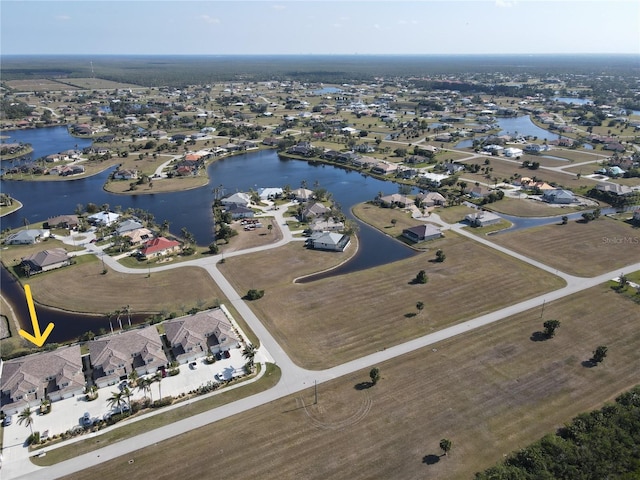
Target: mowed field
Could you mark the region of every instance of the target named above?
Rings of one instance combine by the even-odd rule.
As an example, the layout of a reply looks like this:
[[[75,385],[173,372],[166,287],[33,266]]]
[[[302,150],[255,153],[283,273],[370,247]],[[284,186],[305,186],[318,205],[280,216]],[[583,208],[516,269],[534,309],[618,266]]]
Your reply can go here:
[[[483,206],[488,210],[509,215],[524,217],[537,217],[560,216],[585,209],[585,207],[570,206],[566,205],[562,206],[554,206],[542,201],[526,198],[518,198],[504,197],[502,200]]]
[[[438,240],[438,246],[447,254],[445,263],[433,263],[434,253],[423,253],[402,261],[375,268],[301,284],[292,283],[296,277],[313,272],[309,254],[340,257],[331,252],[309,252],[300,244],[291,244],[279,249],[231,258],[218,267],[239,293],[252,288],[265,289],[265,297],[249,304],[294,361],[305,368],[316,369],[327,368],[397,344],[459,322],[563,286],[561,279],[448,231],[446,241]],[[429,278],[428,284],[411,284],[418,271],[425,269]],[[419,314],[416,308],[417,302],[424,302],[425,308]],[[286,269],[273,267],[286,264]]]
[[[31,277],[29,281],[35,300],[41,304],[72,311],[103,314],[126,305],[130,305],[133,313],[166,311],[181,314],[195,306],[202,308],[210,306],[218,299],[224,303],[226,298],[205,270],[197,267],[187,267],[161,272],[152,272],[150,278],[145,274],[134,275],[116,272],[108,268],[108,273],[103,276],[101,262],[94,261]]]
[[[488,237],[491,241],[542,262],[559,270],[576,276],[591,277],[638,261],[640,257],[640,231],[627,223],[604,217],[586,224],[570,220],[567,225],[554,224]]]
[[[318,386],[318,402],[315,406],[313,388],[152,446],[67,477],[76,480],[92,479],[99,475],[112,480],[135,478],[173,479],[178,478],[207,478],[213,473],[219,478],[304,479],[470,479],[474,473],[503,460],[503,456],[551,433],[581,412],[597,408],[637,383],[640,364],[638,305],[603,286],[599,286],[547,305],[543,320],[539,311],[530,311],[378,365],[382,378],[373,388],[357,387],[368,380],[368,369]],[[553,318],[562,321],[554,339],[532,342],[531,335],[542,328],[542,321]],[[605,361],[594,369],[582,366],[598,345],[607,345],[610,351]],[[448,437],[454,446],[447,457],[440,457],[439,439]]]

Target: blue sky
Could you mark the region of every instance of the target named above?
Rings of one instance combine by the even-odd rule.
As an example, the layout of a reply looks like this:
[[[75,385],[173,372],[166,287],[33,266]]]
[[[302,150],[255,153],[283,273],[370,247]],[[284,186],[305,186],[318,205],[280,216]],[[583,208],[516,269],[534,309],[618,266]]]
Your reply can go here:
[[[0,0],[0,54],[196,54],[219,55],[242,54],[455,54],[624,53],[640,54],[640,0],[491,0],[351,1],[329,0],[235,1],[143,0],[139,1],[99,0],[64,1]]]

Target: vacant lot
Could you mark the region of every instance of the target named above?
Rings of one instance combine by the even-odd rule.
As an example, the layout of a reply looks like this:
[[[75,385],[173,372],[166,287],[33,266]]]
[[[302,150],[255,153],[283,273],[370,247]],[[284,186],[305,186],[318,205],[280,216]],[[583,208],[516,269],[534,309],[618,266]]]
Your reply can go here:
[[[537,200],[524,198],[520,199],[505,197],[503,199],[485,206],[489,210],[510,215],[522,217],[537,217],[560,216],[582,210],[585,208],[568,206],[552,206],[548,203]]]
[[[495,177],[500,182],[504,179],[518,176],[531,177],[535,177],[539,180],[552,184],[556,184],[564,188],[573,189],[583,186],[590,187],[596,186],[596,181],[586,178],[579,178],[575,175],[566,174],[561,172],[542,169],[532,170],[522,167],[517,163],[510,161],[491,158],[490,163],[488,167],[494,169],[490,172],[488,177],[483,174],[473,174],[466,172],[462,173],[462,178],[468,181],[485,183],[493,185]],[[484,163],[477,161],[464,162],[468,164],[479,163],[481,167],[485,167]],[[536,157],[532,157],[533,161],[541,161]],[[560,162],[556,161],[557,164],[565,164],[568,162]]]
[[[329,367],[437,330],[460,321],[560,287],[563,283],[560,279],[450,232],[446,232],[446,241],[438,240],[438,247],[443,249],[447,257],[445,263],[433,263],[434,253],[423,253],[405,260],[376,268],[302,284],[291,283],[296,277],[313,271],[309,253],[337,258],[341,256],[328,252],[308,252],[299,244],[291,244],[276,250],[230,258],[220,268],[239,293],[254,288],[266,290],[264,297],[250,304],[282,346],[297,363],[308,368],[319,369]],[[410,282],[422,268],[430,276],[427,284],[414,285]],[[416,302],[424,302],[426,306],[418,315]],[[286,264],[286,269],[274,267]]]
[[[96,260],[92,262],[61,269],[54,272],[33,276],[29,280],[35,300],[41,304],[73,311],[92,313],[106,313],[127,304],[131,306],[133,312],[160,312],[164,310],[181,314],[193,307],[203,308],[210,306],[218,299],[225,303],[226,298],[204,269],[193,267],[187,267],[161,272],[152,272],[150,278],[145,274],[134,275],[119,273],[109,269],[106,275],[102,274],[102,264]]]
[[[636,262],[640,257],[640,232],[624,222],[602,217],[587,224],[571,220],[567,225],[555,224],[493,236],[489,238],[496,243],[528,256],[570,274],[587,277],[594,276]]]
[[[207,478],[213,469],[220,478],[307,479],[346,478],[352,479],[395,478],[470,479],[474,473],[498,462],[506,454],[552,432],[580,412],[596,408],[638,382],[640,329],[637,320],[637,305],[602,285],[547,306],[544,319],[556,318],[562,322],[555,339],[533,342],[530,336],[543,327],[539,311],[532,311],[379,365],[382,378],[376,387],[360,389],[355,388],[368,380],[368,369],[318,386],[318,404],[313,405],[313,389],[274,402],[113,460],[67,478],[92,480],[97,475],[112,479],[147,478],[169,479],[184,476],[187,465],[189,478]],[[604,362],[593,369],[581,365],[598,345],[607,345],[610,353]],[[448,457],[440,457],[439,439],[450,438],[454,446]]]

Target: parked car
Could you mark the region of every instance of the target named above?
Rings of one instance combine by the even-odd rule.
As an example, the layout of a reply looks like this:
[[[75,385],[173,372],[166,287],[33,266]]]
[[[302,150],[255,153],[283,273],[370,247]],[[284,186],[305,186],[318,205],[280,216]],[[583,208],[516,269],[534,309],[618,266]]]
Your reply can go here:
[[[189,363],[189,367],[194,370],[197,369],[198,366],[196,361],[193,361]]]
[[[228,359],[229,357],[230,359],[230,353],[227,349],[227,351],[224,351],[224,358]]]
[[[3,423],[5,427],[11,425],[12,423],[12,415],[6,415],[4,418],[4,419]]]
[[[81,425],[84,427],[90,427],[92,424],[92,420],[89,412],[85,412],[82,418],[81,419]]]

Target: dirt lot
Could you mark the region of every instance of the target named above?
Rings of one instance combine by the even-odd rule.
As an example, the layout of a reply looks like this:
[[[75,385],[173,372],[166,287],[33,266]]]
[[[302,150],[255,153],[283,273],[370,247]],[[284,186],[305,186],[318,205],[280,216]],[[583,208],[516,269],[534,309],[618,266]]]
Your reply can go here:
[[[472,479],[473,474],[501,460],[504,455],[554,431],[580,412],[596,408],[637,383],[640,368],[639,331],[636,304],[601,286],[547,305],[543,319],[557,318],[562,322],[555,339],[532,342],[531,335],[543,327],[539,311],[532,311],[379,365],[382,378],[376,387],[366,388],[368,369],[318,386],[318,404],[314,405],[313,389],[288,397],[97,466],[66,478],[81,480],[103,476],[110,479],[149,478],[167,479],[182,476],[187,464],[190,478],[205,478],[211,473],[213,457],[216,475],[223,478],[306,479],[347,478],[351,479],[394,478]],[[596,368],[582,366],[597,345],[608,345],[610,355]],[[448,437],[454,446],[447,457],[440,457],[439,439]]]
[[[571,221],[566,225],[556,224],[492,236],[490,239],[496,243],[533,258],[569,274],[587,277],[594,276],[635,262],[640,256],[640,231],[621,221],[602,217],[587,224]]]
[[[559,279],[451,232],[445,232],[446,240],[437,240],[447,256],[445,263],[433,263],[434,253],[429,252],[377,268],[324,279],[305,284],[292,283],[297,276],[314,272],[312,259],[318,256],[341,258],[330,252],[310,252],[297,243],[279,249],[231,258],[220,269],[240,293],[252,288],[267,290],[264,297],[250,304],[282,346],[297,363],[307,368],[326,368],[440,329],[470,317],[479,315],[562,286],[563,282]],[[422,285],[412,285],[411,281],[422,268],[428,273],[429,283]],[[426,306],[418,315],[416,302],[424,302]],[[286,270],[273,268],[274,265],[286,265]],[[490,280],[492,288],[485,288]]]

